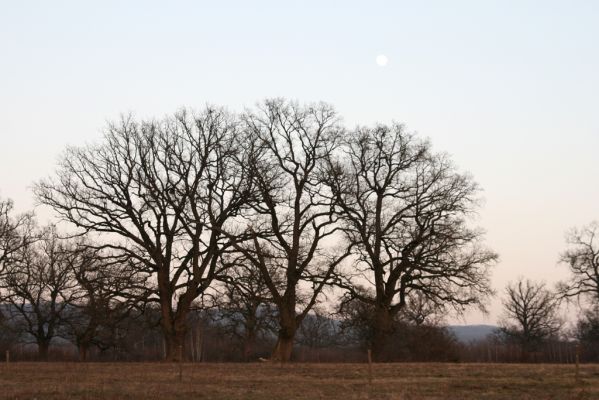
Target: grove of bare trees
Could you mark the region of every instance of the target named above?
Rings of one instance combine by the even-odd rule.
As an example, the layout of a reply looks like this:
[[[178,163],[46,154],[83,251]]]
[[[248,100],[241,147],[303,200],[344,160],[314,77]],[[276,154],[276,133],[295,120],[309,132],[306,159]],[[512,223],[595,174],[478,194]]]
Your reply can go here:
[[[430,142],[407,131],[402,124],[345,127],[335,109],[324,102],[304,105],[283,99],[269,99],[240,114],[210,105],[199,111],[182,110],[162,119],[138,120],[130,114],[107,126],[103,138],[96,144],[67,148],[61,156],[55,173],[33,185],[36,200],[55,213],[57,225],[38,226],[33,213],[15,213],[11,201],[0,200],[0,338],[36,343],[40,359],[47,359],[50,343],[61,340],[73,343],[82,362],[93,352],[117,358],[145,352],[168,361],[200,360],[211,354],[205,343],[236,350],[232,359],[251,361],[270,345],[270,360],[291,361],[295,346],[303,347],[302,357],[335,358],[334,348],[371,349],[375,361],[436,359],[455,360],[461,348],[452,334],[441,326],[447,313],[462,313],[471,306],[483,309],[491,296],[490,271],[499,256],[484,244],[484,232],[475,225],[475,216],[480,204],[480,189],[473,177],[457,168],[447,154],[434,151]],[[527,353],[535,350],[544,341],[557,338],[562,324],[557,315],[560,298],[589,294],[599,300],[597,224],[571,232],[562,260],[570,267],[572,278],[554,294],[542,284],[521,280],[507,287],[502,339],[516,341]],[[594,330],[594,314],[587,313],[587,324],[579,323],[581,337]]]

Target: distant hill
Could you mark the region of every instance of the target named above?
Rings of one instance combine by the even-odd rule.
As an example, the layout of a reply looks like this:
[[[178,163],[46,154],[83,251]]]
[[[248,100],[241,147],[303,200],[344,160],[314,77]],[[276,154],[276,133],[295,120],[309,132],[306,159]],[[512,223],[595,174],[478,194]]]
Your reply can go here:
[[[494,332],[498,329],[497,326],[489,325],[453,325],[448,327],[449,330],[454,333],[458,340],[464,343],[485,339],[488,335]]]

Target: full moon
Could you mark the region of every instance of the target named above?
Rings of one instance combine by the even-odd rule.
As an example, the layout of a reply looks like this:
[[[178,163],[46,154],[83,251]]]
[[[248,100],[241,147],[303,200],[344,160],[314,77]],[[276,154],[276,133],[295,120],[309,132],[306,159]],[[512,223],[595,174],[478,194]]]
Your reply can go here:
[[[378,66],[382,67],[386,66],[388,62],[388,57],[382,54],[376,57],[376,62]]]

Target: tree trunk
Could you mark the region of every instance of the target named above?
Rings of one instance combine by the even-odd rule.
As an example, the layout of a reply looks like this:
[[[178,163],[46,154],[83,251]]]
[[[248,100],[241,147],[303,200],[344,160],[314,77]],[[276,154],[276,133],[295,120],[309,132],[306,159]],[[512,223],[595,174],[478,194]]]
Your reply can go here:
[[[78,347],[79,361],[84,362],[86,362],[88,354],[89,346],[87,343],[80,343]]]
[[[39,361],[48,361],[49,345],[49,341],[39,341],[38,344],[38,357]]]
[[[184,361],[184,348],[185,330],[179,330],[172,330],[170,331],[164,330],[165,340],[165,348],[166,352],[165,357],[165,361],[174,362],[179,362]]]
[[[165,361],[172,362],[180,362],[184,361],[184,354],[185,338],[187,330],[187,317],[189,313],[189,307],[194,297],[190,293],[189,289],[177,303],[177,309],[173,309],[173,300],[174,294],[169,285],[168,265],[162,265],[157,277],[158,279],[160,302],[161,312],[161,326],[164,337],[165,355]]]
[[[534,363],[534,354],[535,346],[527,340],[525,340],[522,345],[521,348],[521,355],[520,362],[525,363],[526,363],[533,361]]]
[[[161,323],[165,341],[165,361],[174,362],[180,362],[184,361],[185,338],[187,331],[187,321],[188,309],[186,310],[179,310],[172,316],[163,310]]]
[[[377,307],[374,321],[372,341],[371,345],[373,360],[376,362],[386,362],[391,361],[390,346],[389,340],[391,335],[393,332],[393,318],[387,307]]]
[[[251,356],[254,349],[255,340],[256,340],[255,336],[256,336],[254,332],[248,332],[245,337],[244,339],[243,346],[243,360],[246,362],[250,361]]]
[[[288,362],[292,359],[291,358],[293,348],[294,338],[287,335],[283,335],[279,332],[279,336],[271,358],[273,361]]]
[[[274,361],[287,362],[291,360],[295,334],[297,330],[297,323],[295,313],[295,304],[292,303],[293,309],[290,305],[287,309],[279,307],[279,321],[280,327],[277,342],[272,354],[271,359]]]
[[[79,361],[83,362],[87,361],[88,355],[89,350],[96,333],[98,324],[97,325],[94,321],[90,321],[85,331],[77,337],[77,345],[78,349]]]

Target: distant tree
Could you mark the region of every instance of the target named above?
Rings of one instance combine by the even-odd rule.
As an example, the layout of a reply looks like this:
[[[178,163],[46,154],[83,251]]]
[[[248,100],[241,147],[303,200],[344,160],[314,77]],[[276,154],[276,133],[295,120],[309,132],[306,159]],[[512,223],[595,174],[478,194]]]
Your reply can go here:
[[[572,229],[567,235],[566,239],[569,247],[561,256],[561,261],[569,266],[571,277],[569,281],[560,284],[560,291],[564,296],[569,297],[587,296],[594,302],[599,301],[599,222],[594,222],[580,229]]]
[[[73,245],[66,257],[77,285],[74,289],[68,316],[65,320],[64,324],[69,336],[74,342],[78,349],[80,360],[86,361],[89,350],[93,345],[102,348],[108,347],[110,343],[104,343],[107,338],[112,342],[112,335],[105,332],[112,332],[137,304],[138,301],[144,301],[143,295],[145,291],[144,282],[139,282],[134,267],[127,264],[129,260],[104,254],[83,241]]]
[[[599,329],[599,306],[595,304],[595,306],[584,311],[581,317],[576,324],[574,335],[579,341],[591,344],[599,350]]]
[[[315,308],[304,320],[300,326],[298,334],[298,341],[299,343],[312,349],[332,347],[338,344],[338,327],[335,320],[333,319],[323,311],[317,308]]]
[[[374,322],[374,308],[371,304],[358,300],[355,296],[350,297],[348,296],[341,299],[337,315],[340,322],[339,328],[342,336],[346,344],[355,345],[366,348],[369,347],[372,342]]]
[[[166,359],[176,361],[182,358],[189,311],[194,300],[204,293],[219,272],[218,256],[238,238],[234,221],[253,194],[250,186],[254,181],[247,176],[247,161],[236,118],[221,109],[208,107],[200,113],[194,114],[184,111],[164,120],[136,122],[132,117],[124,117],[119,123],[110,124],[101,145],[68,149],[62,157],[56,179],[43,180],[34,187],[39,202],[53,208],[64,221],[70,222],[85,232],[99,233],[100,248],[122,253],[133,261],[139,275],[152,277],[148,281],[150,292],[148,299],[161,305],[161,325],[166,343]],[[227,238],[221,232],[226,228]]]
[[[500,330],[507,339],[514,341],[520,345],[523,352],[522,356],[525,361],[530,352],[534,351],[545,341],[555,335],[560,331],[562,324],[558,315],[559,298],[556,294],[549,291],[544,284],[521,279],[514,283],[508,285],[506,289],[506,297],[503,302],[504,308],[504,316],[500,324]]]
[[[581,350],[582,359],[588,362],[599,362],[599,301],[593,301],[590,305],[582,310],[571,331],[569,332],[570,336],[577,340],[581,346]]]
[[[290,361],[295,336],[300,325],[317,301],[332,272],[349,253],[332,249],[326,252],[325,239],[331,237],[337,230],[336,217],[332,212],[331,200],[323,180],[327,159],[338,144],[343,132],[335,112],[331,107],[325,104],[302,106],[280,99],[265,101],[257,112],[250,112],[246,117],[246,128],[248,132],[248,150],[252,155],[250,162],[253,177],[260,194],[260,200],[254,207],[255,215],[249,220],[249,230],[255,234],[251,246],[237,247],[261,274],[270,292],[270,296],[277,309],[279,328],[277,343],[272,355],[273,360]],[[272,273],[283,278],[281,285],[275,284]]]
[[[377,327],[375,304],[361,301],[356,297],[347,293],[340,303],[339,315],[340,319],[340,327],[344,337],[351,343],[357,343],[364,347],[371,347]],[[389,339],[393,338],[397,339],[410,337],[404,336],[398,331],[410,327],[411,331],[415,331],[411,327],[424,326],[436,327],[441,325],[447,309],[429,300],[424,296],[416,292],[411,292],[407,297],[405,307],[398,313],[394,315],[389,333]],[[382,357],[387,360],[391,359],[393,355],[389,353]],[[391,347],[387,344],[385,350],[389,351]],[[372,293],[363,296],[373,297]]]
[[[11,322],[4,314],[0,314],[0,354],[4,354],[5,351],[10,350],[13,346],[19,342],[19,332],[11,326]],[[2,307],[4,308],[4,304]]]
[[[441,307],[453,307],[459,311],[470,305],[481,305],[492,292],[489,284],[488,267],[496,261],[497,255],[481,245],[482,231],[468,227],[467,218],[476,210],[478,187],[468,175],[459,173],[445,155],[433,153],[429,142],[420,140],[405,131],[402,125],[379,125],[372,128],[359,128],[347,134],[342,152],[329,159],[329,168],[326,179],[332,193],[336,213],[340,216],[345,237],[354,250],[355,260],[351,268],[339,271],[335,276],[337,285],[346,290],[346,297],[372,306],[372,348],[375,359],[383,360],[387,341],[393,331],[393,320],[406,307],[409,296],[414,293]]]
[[[254,267],[241,253],[233,256],[224,257],[222,262],[228,265],[226,269],[227,273],[219,279],[224,283],[223,287],[219,288],[214,301],[215,309],[213,315],[220,326],[227,334],[240,343],[243,361],[250,361],[254,353],[257,340],[273,334],[276,330],[276,311],[272,303],[270,292],[259,270]],[[272,271],[271,275],[274,286],[280,285],[281,277],[277,277],[276,272]]]
[[[405,306],[399,314],[399,319],[408,323],[415,325],[429,325],[436,326],[441,325],[447,315],[447,305],[437,302],[431,300],[421,292],[413,292],[408,295]]]
[[[441,361],[458,361],[460,358],[460,345],[454,334],[450,330],[443,326],[426,324],[416,325],[404,322],[400,322],[400,326],[392,336],[390,347],[391,356],[398,361],[426,362]]]
[[[70,268],[68,260],[69,244],[64,240],[59,238],[55,228],[51,226],[41,232],[39,240],[19,249],[13,260],[7,267],[7,272],[2,280],[8,312],[12,321],[12,325],[21,332],[31,336],[38,347],[38,355],[40,360],[47,361],[50,344],[54,337],[62,335],[61,328],[67,315],[77,285]]]

